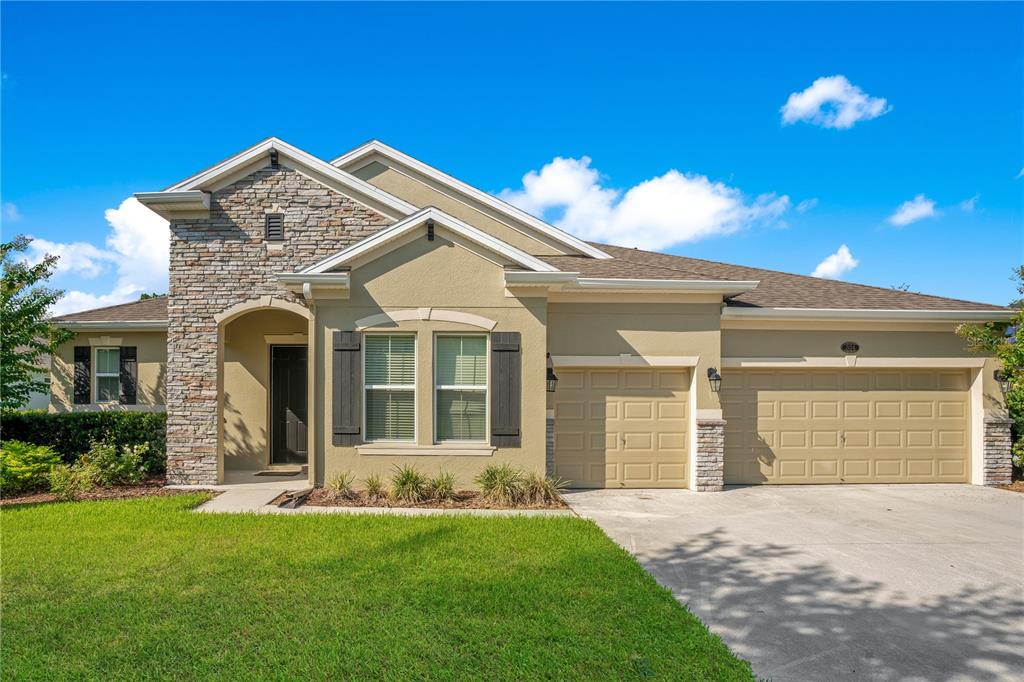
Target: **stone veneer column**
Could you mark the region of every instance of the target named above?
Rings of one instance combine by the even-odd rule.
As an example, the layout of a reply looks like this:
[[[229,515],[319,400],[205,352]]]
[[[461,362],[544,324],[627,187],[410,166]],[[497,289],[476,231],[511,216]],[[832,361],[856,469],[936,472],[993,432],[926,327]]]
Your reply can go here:
[[[167,400],[167,474],[170,483],[210,485],[219,482],[220,412],[218,398],[224,389],[220,378],[218,314],[236,305],[268,297],[302,305],[305,303],[276,281],[276,275],[311,265],[393,223],[391,219],[356,201],[285,166],[267,167],[212,193],[209,216],[201,219],[173,219],[171,225],[168,319]],[[269,248],[265,240],[265,217],[270,212],[284,215],[285,239]]]
[[[549,477],[554,475],[554,451],[555,447],[554,432],[555,423],[554,410],[548,409],[546,413],[546,473]]]
[[[694,455],[696,459],[696,480],[692,482],[691,489],[706,492],[714,492],[723,490],[724,484],[724,429],[726,422],[722,419],[697,419],[697,451]]]
[[[1011,453],[1012,440],[1011,431],[1012,420],[1004,417],[986,417],[984,424],[984,475],[983,484],[988,486],[1007,485],[1011,483],[1012,472]]]

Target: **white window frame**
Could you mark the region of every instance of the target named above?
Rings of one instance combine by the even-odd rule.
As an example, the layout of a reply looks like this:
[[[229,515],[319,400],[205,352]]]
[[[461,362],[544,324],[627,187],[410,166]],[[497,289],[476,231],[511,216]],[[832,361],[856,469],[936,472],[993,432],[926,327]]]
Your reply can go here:
[[[120,346],[98,346],[93,348],[92,367],[92,385],[94,400],[94,404],[119,404],[121,391],[120,384]],[[99,351],[105,351],[116,350],[118,354],[118,370],[112,374],[108,372],[104,373],[99,372],[98,364]],[[99,380],[101,377],[105,378],[114,377],[118,379],[118,387],[117,396],[112,400],[100,400],[99,391]]]
[[[418,426],[417,422],[418,410],[417,401],[418,369],[418,335],[413,332],[382,332],[378,333],[364,333],[362,357],[363,397],[362,431],[364,436],[363,440],[367,443],[418,443]],[[407,337],[411,336],[413,340],[413,385],[371,384],[366,383],[366,360],[368,353],[366,349],[366,339],[372,336],[377,337],[394,337],[398,336]],[[391,439],[369,438],[367,427],[368,410],[367,405],[367,395],[370,390],[409,391],[413,393],[413,436],[411,440],[403,439]]]
[[[474,444],[489,443],[490,425],[490,415],[489,392],[490,387],[491,359],[490,334],[483,334],[456,332],[435,333],[433,348],[433,371],[432,382],[434,386],[433,395],[433,431],[435,444],[449,444],[470,443]],[[486,374],[483,387],[475,385],[441,385],[437,383],[437,372],[438,364],[437,359],[438,339],[444,337],[480,337],[485,339],[485,360]],[[484,396],[484,409],[485,421],[483,438],[479,440],[440,440],[438,433],[438,410],[440,402],[437,394],[442,390],[458,390],[470,392],[482,392]]]

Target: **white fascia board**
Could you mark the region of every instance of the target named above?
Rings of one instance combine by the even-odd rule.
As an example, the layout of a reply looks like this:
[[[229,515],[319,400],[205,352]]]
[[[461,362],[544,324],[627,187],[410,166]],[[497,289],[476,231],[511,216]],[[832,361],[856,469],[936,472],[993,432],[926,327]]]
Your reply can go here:
[[[1011,319],[1014,315],[1014,311],[970,310],[906,310],[884,309],[813,309],[791,308],[749,308],[727,307],[722,312],[722,318],[727,319],[811,320],[892,320],[976,322]]]
[[[434,207],[427,207],[357,243],[299,272],[304,273],[323,273],[387,244],[402,235],[421,226],[431,220],[474,243],[503,256],[530,270],[542,272],[552,272],[557,271],[554,267],[528,254],[509,244],[465,223]]]
[[[467,195],[485,205],[509,216],[523,223],[582,254],[598,259],[611,259],[610,255],[576,237],[565,232],[489,194],[451,176],[377,140],[372,140],[334,159],[331,164],[340,168],[376,153],[392,161],[403,164],[432,179]]]
[[[163,192],[169,194],[190,190],[206,185],[263,155],[269,154],[271,150],[275,150],[283,157],[321,174],[347,188],[357,193],[372,199],[402,215],[409,215],[418,210],[415,206],[348,173],[296,147],[276,138],[269,138],[212,167],[174,185]],[[146,193],[152,196],[163,193]]]
[[[580,288],[592,290],[632,290],[678,292],[713,293],[729,296],[751,291],[757,287],[760,281],[723,281],[701,280],[658,280],[636,279],[602,278],[578,278],[577,283]]]
[[[184,213],[195,213],[206,214],[209,210],[211,197],[209,193],[195,190],[187,191],[161,192],[140,192],[133,195],[139,202],[165,219],[169,220],[176,215],[180,215]]]
[[[69,321],[54,320],[53,324],[60,328],[78,332],[95,331],[165,331],[168,325],[167,321],[156,320],[142,321]]]
[[[505,271],[504,276],[506,285],[538,285],[557,284],[574,283],[578,277],[579,273],[575,272],[547,272],[525,271]]]
[[[350,286],[350,274],[347,272],[333,273],[281,273],[276,276],[277,280],[285,284],[292,284],[292,285],[309,283],[320,286],[330,286],[346,288]]]

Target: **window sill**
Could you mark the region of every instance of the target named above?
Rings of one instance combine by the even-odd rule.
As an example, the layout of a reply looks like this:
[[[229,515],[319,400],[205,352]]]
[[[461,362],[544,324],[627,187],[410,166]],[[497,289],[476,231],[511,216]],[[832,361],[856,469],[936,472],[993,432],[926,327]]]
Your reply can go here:
[[[359,455],[419,456],[492,456],[496,448],[486,443],[463,443],[439,444],[424,446],[412,444],[372,443],[358,446],[356,450]]]

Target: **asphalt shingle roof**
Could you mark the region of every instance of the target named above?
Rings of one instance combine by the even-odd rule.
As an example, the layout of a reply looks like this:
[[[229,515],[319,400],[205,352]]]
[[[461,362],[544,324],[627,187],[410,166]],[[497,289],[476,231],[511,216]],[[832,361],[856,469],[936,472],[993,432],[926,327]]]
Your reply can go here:
[[[108,322],[167,321],[167,295],[162,295],[129,303],[105,307],[64,315],[54,318],[54,322],[88,322],[99,321]]]
[[[760,282],[756,289],[731,298],[727,304],[734,307],[763,307],[823,309],[940,310],[1007,310],[1001,306],[934,296],[749,267],[609,245],[593,243],[614,258],[605,260],[574,256],[538,256],[544,261],[564,271],[579,272],[582,277],[639,279],[756,280]]]

